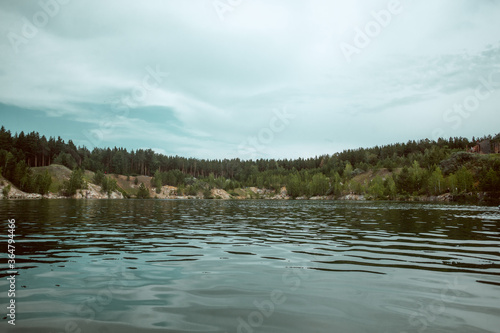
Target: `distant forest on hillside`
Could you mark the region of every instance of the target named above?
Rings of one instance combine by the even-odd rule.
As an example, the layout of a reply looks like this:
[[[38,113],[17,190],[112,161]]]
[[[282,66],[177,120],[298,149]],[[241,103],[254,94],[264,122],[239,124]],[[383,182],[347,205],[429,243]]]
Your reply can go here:
[[[317,156],[313,158],[242,160],[238,158],[228,159],[201,159],[177,156],[168,156],[156,153],[151,149],[128,150],[124,148],[95,148],[91,151],[85,147],[77,146],[70,140],[66,142],[60,138],[46,137],[36,132],[26,133],[22,132],[13,134],[2,126],[0,130],[0,173],[25,192],[46,192],[46,188],[40,189],[42,180],[33,175],[31,168],[60,164],[74,170],[89,170],[97,173],[153,176],[152,180],[148,187],[160,187],[164,185],[179,186],[181,190],[194,192],[214,187],[228,190],[251,186],[279,191],[284,185],[291,197],[325,195],[339,195],[348,193],[365,194],[376,199],[393,199],[399,196],[416,195],[437,195],[448,192],[455,193],[486,191],[497,191],[500,187],[500,154],[481,154],[471,152],[479,142],[497,147],[500,143],[500,135],[469,139],[461,137],[433,140],[426,139],[373,147],[347,150],[329,155]],[[374,174],[379,170],[387,171],[384,176],[367,178],[362,181],[357,176],[367,172]]]

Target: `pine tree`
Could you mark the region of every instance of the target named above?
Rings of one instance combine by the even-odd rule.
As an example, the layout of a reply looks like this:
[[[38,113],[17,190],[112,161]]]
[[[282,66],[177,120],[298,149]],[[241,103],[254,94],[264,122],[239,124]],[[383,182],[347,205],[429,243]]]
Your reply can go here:
[[[109,177],[104,177],[102,181],[101,182],[101,192],[103,193],[107,193],[108,196],[110,196],[112,192],[116,191],[118,189],[117,180],[113,178]]]
[[[395,183],[396,183],[396,186],[398,193],[404,194],[408,194],[412,192],[412,188],[410,188],[411,179],[410,178],[410,174],[408,168],[404,165],[401,172],[397,175]]]
[[[49,173],[47,169],[43,174],[38,174],[35,179],[35,182],[36,192],[43,195],[47,194],[52,183],[52,178]]]
[[[100,185],[101,186],[105,178],[105,175],[103,171],[99,170],[94,174],[93,181],[96,185]]]
[[[137,198],[142,199],[146,199],[150,197],[149,191],[144,184],[145,183],[141,183],[141,186],[140,184],[139,189],[137,194]]]
[[[490,168],[482,180],[480,184],[480,188],[484,191],[500,191],[500,178],[498,174],[491,168]]]
[[[316,174],[312,178],[310,185],[310,189],[309,194],[313,196],[317,196],[317,195],[321,196],[326,194],[329,189],[329,183],[328,179],[324,174],[320,173]]]
[[[293,198],[295,198],[301,195],[301,183],[299,175],[296,173],[289,176],[286,184],[287,194]]]
[[[77,190],[86,188],[86,183],[83,177],[83,171],[80,169],[75,169],[72,173],[69,180],[65,182],[63,190],[63,193],[67,196],[71,196],[76,194]]]

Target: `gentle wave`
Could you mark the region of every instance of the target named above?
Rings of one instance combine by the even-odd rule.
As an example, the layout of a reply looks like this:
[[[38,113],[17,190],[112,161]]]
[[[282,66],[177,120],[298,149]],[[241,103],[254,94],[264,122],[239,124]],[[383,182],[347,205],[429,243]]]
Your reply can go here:
[[[18,300],[24,310],[19,320],[27,331],[36,327],[38,332],[63,331],[65,323],[74,321],[84,332],[107,331],[237,332],[243,321],[258,320],[259,303],[275,307],[271,316],[263,316],[258,332],[353,331],[357,332],[418,331],[425,325],[429,331],[495,331],[500,308],[497,296],[500,291],[500,227],[496,207],[449,205],[445,204],[309,201],[203,201],[139,200],[75,202],[74,200],[0,203],[3,215],[15,217],[18,225],[16,254],[19,286]],[[7,270],[0,268],[0,287],[7,287]],[[281,291],[283,302],[269,303],[276,291]],[[485,319],[480,323],[476,321],[477,315]]]

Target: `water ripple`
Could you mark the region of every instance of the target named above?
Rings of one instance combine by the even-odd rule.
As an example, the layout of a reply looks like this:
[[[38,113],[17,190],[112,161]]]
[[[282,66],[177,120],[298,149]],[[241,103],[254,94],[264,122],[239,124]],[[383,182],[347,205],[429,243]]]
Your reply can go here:
[[[248,331],[248,321],[260,320],[259,332],[357,331],[362,332],[417,332],[425,321],[428,331],[480,332],[497,330],[500,310],[500,217],[495,207],[444,204],[310,201],[259,201],[97,200],[93,201],[51,200],[45,201],[0,201],[1,214],[17,220],[16,253],[18,273],[18,301],[22,306],[22,324],[27,332],[34,329],[39,332],[63,331],[69,321],[85,332],[227,332]],[[267,307],[273,308],[272,315],[259,317]],[[0,270],[0,277],[9,276],[4,265]],[[7,289],[7,279],[1,279],[0,288]],[[12,331],[11,327],[1,326],[0,331]]]

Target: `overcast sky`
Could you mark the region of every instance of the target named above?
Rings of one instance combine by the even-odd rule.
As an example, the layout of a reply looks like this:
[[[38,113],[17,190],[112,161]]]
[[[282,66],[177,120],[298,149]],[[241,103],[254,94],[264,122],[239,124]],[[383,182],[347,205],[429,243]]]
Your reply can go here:
[[[50,0],[32,1],[4,0],[0,2],[0,124],[14,132],[35,130],[47,136],[58,136],[89,148],[115,146],[131,149],[150,148],[165,154],[202,158],[295,158],[334,153],[346,149],[443,136],[478,136],[500,133],[500,1],[482,0],[399,1],[311,0],[208,0],[117,1]]]

